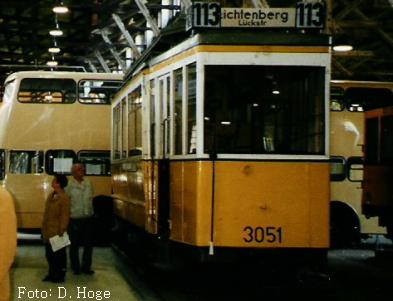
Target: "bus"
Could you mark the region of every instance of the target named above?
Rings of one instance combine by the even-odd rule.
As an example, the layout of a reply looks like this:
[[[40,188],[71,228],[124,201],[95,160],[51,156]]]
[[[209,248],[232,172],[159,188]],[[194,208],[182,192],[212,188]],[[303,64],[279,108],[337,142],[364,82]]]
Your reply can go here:
[[[43,212],[46,198],[52,189],[51,185],[52,175],[56,173],[70,174],[70,169],[73,162],[78,161],[85,165],[87,175],[91,178],[97,196],[111,196],[110,181],[110,114],[110,100],[122,82],[122,75],[114,74],[74,72],[35,71],[24,71],[14,73],[8,76],[4,85],[4,95],[0,105],[0,183],[13,197],[17,214],[18,230],[33,230],[41,228]]]
[[[379,224],[387,228],[387,237],[393,240],[393,187],[392,183],[393,179],[393,105],[372,110],[367,112],[365,118],[365,155],[364,178],[364,187],[362,197],[362,201],[363,211],[366,215],[379,218]],[[390,94],[390,100],[393,101],[393,94]]]
[[[112,176],[115,213],[118,219],[118,235],[123,243],[127,241],[136,248],[144,244],[144,252],[190,256],[200,261],[264,252],[271,254],[297,254],[289,257],[296,260],[325,257],[329,244],[329,179],[330,173],[329,150],[329,93],[331,56],[329,36],[317,32],[305,33],[280,31],[259,33],[257,29],[210,29],[194,31],[172,47],[158,54],[152,50],[132,68],[122,88],[112,101]],[[204,9],[209,5],[196,7]]]
[[[347,246],[359,244],[362,238],[366,238],[372,235],[386,235],[386,228],[379,225],[378,217],[371,217],[362,210],[364,143],[365,132],[364,127],[366,111],[389,104],[392,100],[393,83],[387,82],[355,81],[345,80],[331,80],[330,108],[331,128],[331,142],[330,146],[331,162],[331,238],[332,246]]]

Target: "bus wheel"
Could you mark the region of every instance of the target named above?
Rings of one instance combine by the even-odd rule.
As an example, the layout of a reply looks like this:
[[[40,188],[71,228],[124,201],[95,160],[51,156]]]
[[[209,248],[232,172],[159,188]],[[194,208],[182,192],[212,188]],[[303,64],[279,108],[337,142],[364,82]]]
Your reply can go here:
[[[331,247],[336,248],[341,248],[351,246],[360,243],[360,222],[358,217],[355,211],[351,207],[344,203],[337,201],[331,202],[330,223],[330,241]]]

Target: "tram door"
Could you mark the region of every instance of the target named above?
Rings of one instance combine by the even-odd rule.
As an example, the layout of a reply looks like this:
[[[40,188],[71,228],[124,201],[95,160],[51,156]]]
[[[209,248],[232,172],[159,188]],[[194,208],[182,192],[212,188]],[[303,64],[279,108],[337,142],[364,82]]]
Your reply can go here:
[[[169,164],[170,144],[170,126],[171,122],[170,113],[170,86],[170,74],[167,74],[159,78],[158,83],[158,102],[155,103],[158,107],[157,113],[159,117],[159,122],[158,126],[159,130],[157,137],[159,140],[157,152],[159,160],[158,161],[158,177],[155,178],[158,183],[158,234],[162,235],[169,234],[169,226],[168,222],[169,218],[169,187],[170,177],[169,172],[170,168]]]

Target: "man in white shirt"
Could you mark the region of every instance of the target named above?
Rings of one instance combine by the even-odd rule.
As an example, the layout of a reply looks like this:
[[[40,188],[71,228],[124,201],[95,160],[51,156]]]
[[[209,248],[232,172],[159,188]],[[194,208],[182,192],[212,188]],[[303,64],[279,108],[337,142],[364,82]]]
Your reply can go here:
[[[93,186],[89,180],[85,178],[85,170],[83,164],[77,163],[72,166],[71,172],[73,177],[69,182],[65,190],[71,201],[70,212],[69,234],[71,242],[70,249],[70,259],[73,272],[77,275],[81,273],[90,274],[94,274],[94,272],[91,268],[92,262],[93,240],[92,241],[93,231],[93,214],[94,214],[92,201],[94,192]],[[81,264],[79,257],[79,247],[83,247],[83,254]]]

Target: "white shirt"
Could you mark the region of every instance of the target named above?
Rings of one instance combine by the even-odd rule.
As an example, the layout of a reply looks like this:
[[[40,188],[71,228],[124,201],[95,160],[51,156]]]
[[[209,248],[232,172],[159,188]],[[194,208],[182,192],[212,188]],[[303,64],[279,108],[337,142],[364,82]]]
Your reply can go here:
[[[85,218],[90,217],[94,214],[92,200],[94,192],[93,186],[89,180],[85,179],[80,183],[73,178],[69,181],[65,190],[71,201],[70,212],[70,218]]]

